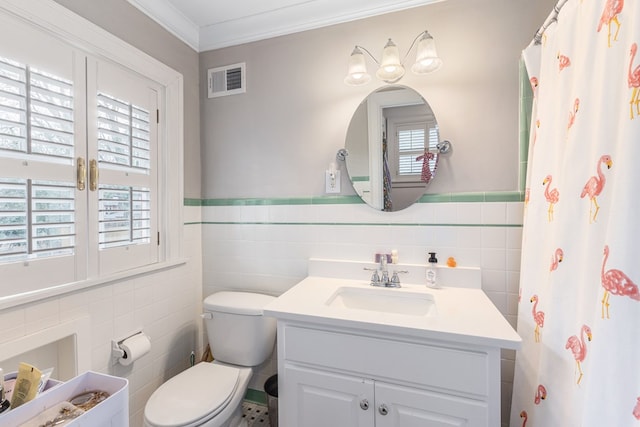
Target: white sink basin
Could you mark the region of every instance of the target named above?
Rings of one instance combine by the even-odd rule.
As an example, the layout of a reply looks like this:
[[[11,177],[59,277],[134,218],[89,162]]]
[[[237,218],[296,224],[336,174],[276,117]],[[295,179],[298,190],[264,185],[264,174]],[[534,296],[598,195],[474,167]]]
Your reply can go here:
[[[326,306],[332,307],[390,313],[412,316],[426,316],[430,317],[436,315],[436,306],[432,295],[427,293],[410,292],[406,292],[396,289],[360,288],[354,287],[339,287],[325,303]]]

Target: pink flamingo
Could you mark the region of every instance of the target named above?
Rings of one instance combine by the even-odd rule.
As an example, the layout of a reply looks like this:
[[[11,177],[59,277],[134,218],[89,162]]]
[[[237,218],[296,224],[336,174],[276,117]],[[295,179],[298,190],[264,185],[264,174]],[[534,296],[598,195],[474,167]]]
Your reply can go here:
[[[606,309],[606,318],[609,319],[609,299],[610,295],[628,296],[633,300],[640,301],[640,292],[637,285],[623,272],[617,269],[610,269],[605,272],[605,267],[609,254],[609,249],[608,245],[604,245],[604,257],[601,272],[601,281],[604,289],[604,293],[602,301],[602,318],[605,319],[605,307]]]
[[[640,65],[636,66],[632,71],[633,64],[637,51],[637,44],[633,43],[631,46],[630,55],[631,56],[629,64],[628,75],[628,87],[632,89],[632,93],[630,101],[630,115],[632,120],[634,117],[633,107],[635,104],[636,110],[636,115],[640,115]]]
[[[563,251],[561,248],[557,248],[554,253],[554,254],[551,259],[550,270],[551,271],[555,271],[558,267],[560,262],[562,262],[563,258]]]
[[[535,342],[540,342],[540,328],[544,326],[544,319],[545,313],[542,311],[537,311],[538,297],[537,295],[533,295],[530,300],[530,302],[534,303],[532,311],[533,318],[536,324],[536,327],[534,332]]]
[[[553,220],[554,206],[559,200],[559,192],[557,188],[555,188],[550,191],[550,187],[552,180],[552,175],[547,175],[544,180],[542,185],[546,185],[546,187],[544,195],[546,199],[549,203],[548,214],[548,221],[550,222]]]
[[[536,92],[536,90],[539,84],[538,78],[534,76],[530,78],[531,89],[535,98]]]
[[[608,27],[608,46],[611,47],[611,23],[614,22],[617,26],[617,28],[614,37],[614,41],[616,41],[618,34],[620,30],[620,23],[618,17],[622,10],[624,5],[624,0],[607,0],[601,17],[597,29],[599,33],[605,23]]]
[[[562,53],[558,52],[557,57],[559,65],[559,71],[561,71],[571,65],[571,62],[569,57],[561,54]]]
[[[523,419],[522,427],[525,427],[528,419],[528,415],[526,411],[522,410],[520,414],[520,418],[524,418]]]
[[[579,373],[577,384],[579,385],[583,375],[581,368],[581,362],[583,362],[586,356],[586,343],[584,339],[584,335],[586,335],[588,341],[591,341],[592,337],[591,329],[587,325],[583,325],[580,334],[580,338],[574,335],[568,338],[565,348],[571,350],[576,361],[576,365]]]
[[[545,387],[541,384],[540,384],[537,389],[534,401],[535,404],[538,405],[541,403],[541,400],[545,400],[547,396],[547,392]]]
[[[580,197],[583,198],[588,194],[590,201],[590,214],[589,212],[590,223],[595,222],[600,207],[597,203],[596,197],[599,196],[603,189],[606,181],[603,173],[601,169],[601,164],[606,164],[609,170],[612,166],[612,158],[608,155],[604,155],[599,158],[596,168],[597,168],[597,176],[591,176],[585,185],[581,193]],[[592,214],[594,206],[596,211]]]
[[[573,125],[575,121],[576,115],[579,109],[580,102],[579,98],[576,98],[574,102],[573,110],[569,112],[569,118],[568,122],[567,129],[570,129]]]
[[[632,413],[634,417],[638,420],[640,420],[640,396],[639,398],[638,396],[637,401]]]

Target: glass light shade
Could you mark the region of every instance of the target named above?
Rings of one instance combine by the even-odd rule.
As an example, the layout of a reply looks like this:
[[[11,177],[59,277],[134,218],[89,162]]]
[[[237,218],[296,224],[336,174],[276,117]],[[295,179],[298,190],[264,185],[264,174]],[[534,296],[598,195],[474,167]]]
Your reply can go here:
[[[379,68],[376,73],[376,76],[380,79],[388,83],[396,83],[404,74],[405,70],[400,61],[400,57],[399,50],[390,38],[383,50],[382,60]]]
[[[411,69],[415,74],[426,74],[437,70],[442,66],[442,61],[438,56],[436,50],[434,38],[426,31],[418,42],[416,60]]]
[[[371,80],[371,76],[367,72],[364,54],[356,45],[349,59],[348,66],[348,73],[344,81],[347,85],[357,86],[366,84]]]

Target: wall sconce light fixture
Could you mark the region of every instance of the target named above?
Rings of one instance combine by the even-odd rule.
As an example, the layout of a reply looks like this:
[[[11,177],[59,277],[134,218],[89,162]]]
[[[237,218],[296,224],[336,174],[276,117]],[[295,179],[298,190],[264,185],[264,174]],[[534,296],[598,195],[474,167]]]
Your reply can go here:
[[[411,69],[415,74],[426,74],[437,70],[442,66],[442,61],[437,55],[435,45],[435,41],[428,31],[424,31],[415,38],[405,56],[401,61],[398,47],[389,39],[383,50],[382,59],[380,62],[364,47],[356,45],[350,57],[348,64],[348,74],[344,81],[347,85],[357,86],[363,85],[369,82],[371,78],[367,71],[365,57],[363,52],[367,53],[379,67],[376,73],[376,77],[384,82],[392,84],[398,81],[404,76],[405,70],[403,64],[417,41],[416,60]]]

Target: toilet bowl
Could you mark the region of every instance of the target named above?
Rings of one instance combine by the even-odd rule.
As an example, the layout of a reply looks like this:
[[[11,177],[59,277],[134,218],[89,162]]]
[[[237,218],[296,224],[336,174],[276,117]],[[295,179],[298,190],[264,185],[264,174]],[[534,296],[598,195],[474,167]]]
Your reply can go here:
[[[244,292],[220,292],[205,298],[203,318],[215,362],[201,362],[175,376],[163,384],[154,392],[145,405],[144,422],[145,427],[237,427],[245,425],[242,416],[242,403],[253,372],[253,367],[263,363],[272,352],[275,341],[275,319],[262,316],[262,308],[275,298],[270,296]]]
[[[252,374],[252,369],[247,367],[233,367],[217,362],[201,362],[170,379],[151,395],[145,407],[145,427],[215,427],[240,426],[242,418],[241,404]]]

